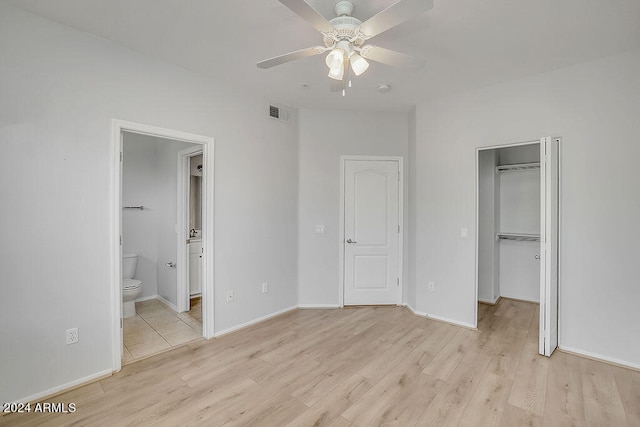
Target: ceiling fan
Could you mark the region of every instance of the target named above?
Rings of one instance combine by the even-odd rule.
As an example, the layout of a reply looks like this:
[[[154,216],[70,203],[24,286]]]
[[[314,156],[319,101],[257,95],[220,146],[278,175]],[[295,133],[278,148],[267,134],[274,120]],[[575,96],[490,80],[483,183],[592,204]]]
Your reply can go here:
[[[344,78],[352,72],[358,77],[370,67],[367,59],[392,66],[415,70],[422,68],[426,61],[422,59],[377,46],[366,44],[369,39],[426,11],[433,7],[433,0],[400,0],[380,12],[363,23],[351,15],[355,6],[349,1],[338,1],[334,8],[337,17],[328,21],[310,5],[303,0],[278,0],[310,24],[323,35],[324,46],[315,46],[281,55],[258,62],[258,68],[267,69],[288,62],[306,57],[319,55],[329,51],[325,61],[328,67],[332,91],[341,91],[344,96],[346,86],[351,84],[350,78]]]

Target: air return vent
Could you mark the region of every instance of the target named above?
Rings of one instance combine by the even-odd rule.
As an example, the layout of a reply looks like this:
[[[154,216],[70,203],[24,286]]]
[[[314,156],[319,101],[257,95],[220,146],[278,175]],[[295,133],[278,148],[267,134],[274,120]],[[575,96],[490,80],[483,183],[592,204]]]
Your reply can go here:
[[[271,103],[269,106],[269,117],[284,122],[289,122],[289,112],[288,108],[277,104]]]

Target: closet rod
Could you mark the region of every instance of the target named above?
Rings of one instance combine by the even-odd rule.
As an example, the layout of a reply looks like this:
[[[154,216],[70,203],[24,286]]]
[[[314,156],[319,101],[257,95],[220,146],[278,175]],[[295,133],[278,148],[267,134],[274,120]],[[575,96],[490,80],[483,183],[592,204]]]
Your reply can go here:
[[[529,241],[535,241],[540,242],[540,234],[512,233],[496,233],[496,241],[501,240]]]

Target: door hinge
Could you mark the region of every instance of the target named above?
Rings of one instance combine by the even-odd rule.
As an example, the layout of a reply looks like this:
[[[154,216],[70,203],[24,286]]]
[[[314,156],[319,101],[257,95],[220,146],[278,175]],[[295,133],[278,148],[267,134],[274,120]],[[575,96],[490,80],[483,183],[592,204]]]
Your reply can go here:
[[[122,245],[122,237],[120,234],[119,239],[119,244]]]
[[[123,153],[121,150],[120,155],[120,162],[123,162]]]
[[[397,231],[399,234],[400,232],[400,227],[398,224]]]
[[[400,182],[400,173],[398,170],[398,182]]]
[[[397,286],[399,286],[399,278],[397,278]]]

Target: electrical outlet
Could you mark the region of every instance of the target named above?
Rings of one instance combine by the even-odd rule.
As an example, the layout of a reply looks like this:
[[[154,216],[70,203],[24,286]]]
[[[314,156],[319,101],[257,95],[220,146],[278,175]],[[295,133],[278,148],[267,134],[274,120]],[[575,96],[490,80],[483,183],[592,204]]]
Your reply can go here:
[[[427,285],[428,290],[431,291],[435,291],[435,282],[431,281],[429,281]]]
[[[233,290],[228,290],[226,294],[226,301],[229,303],[234,301],[234,294]]]
[[[78,343],[79,339],[78,328],[73,328],[66,330],[66,343],[67,345],[71,344]]]
[[[262,293],[267,293],[268,291],[268,283],[266,282],[264,283],[262,283]]]

